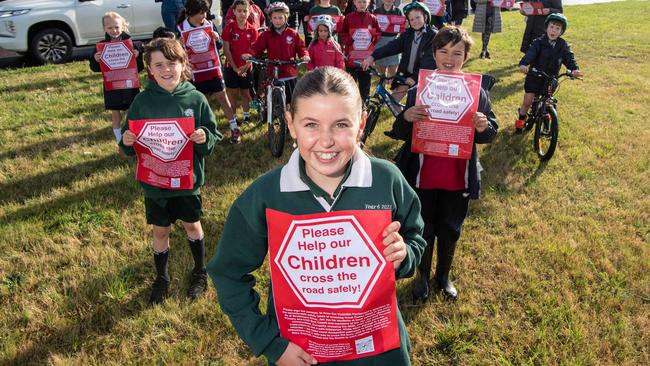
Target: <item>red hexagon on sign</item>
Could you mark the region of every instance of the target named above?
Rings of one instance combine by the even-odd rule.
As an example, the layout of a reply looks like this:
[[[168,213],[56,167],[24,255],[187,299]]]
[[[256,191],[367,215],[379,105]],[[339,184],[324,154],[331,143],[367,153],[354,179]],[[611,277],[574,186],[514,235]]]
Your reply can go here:
[[[115,43],[110,43],[106,44],[103,50],[101,55],[101,59],[106,66],[111,70],[122,69],[126,68],[129,64],[134,54],[123,44],[125,43],[117,42]]]
[[[176,121],[157,121],[155,122],[146,122],[137,137],[137,141],[146,148],[155,156],[164,162],[175,161],[189,140],[188,136],[183,131]]]
[[[297,297],[305,307],[347,308],[361,308],[375,285],[378,277],[386,264],[386,260],[372,242],[355,217],[346,215],[333,218],[322,218],[306,220],[296,220],[292,222],[274,260],[289,285]]]
[[[428,111],[431,119],[443,122],[458,123],[460,119],[470,107],[474,101],[462,75],[445,74],[434,72],[426,80],[426,85],[420,92],[419,97],[423,104],[429,106]]]
[[[210,43],[212,39],[211,39],[210,35],[207,34],[205,30],[201,28],[190,32],[187,41],[187,45],[192,49],[194,53],[203,53],[208,51]]]

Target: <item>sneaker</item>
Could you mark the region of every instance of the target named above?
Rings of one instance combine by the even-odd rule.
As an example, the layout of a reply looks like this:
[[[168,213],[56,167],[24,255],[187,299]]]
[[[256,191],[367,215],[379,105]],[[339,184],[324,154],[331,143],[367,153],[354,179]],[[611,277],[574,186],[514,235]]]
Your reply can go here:
[[[190,276],[190,285],[187,292],[187,296],[192,300],[195,300],[202,295],[205,291],[207,287],[207,275],[205,269],[199,272],[192,272]]]
[[[415,280],[413,284],[412,293],[413,298],[414,302],[422,301],[426,301],[429,296],[429,279],[425,277],[420,277]]]
[[[236,129],[232,129],[231,132],[230,142],[234,144],[240,143],[241,139],[241,133],[239,128],[234,128]]]
[[[149,303],[153,305],[162,303],[167,296],[169,284],[169,280],[161,277],[157,277],[153,283],[152,286],[151,294],[149,299]]]
[[[525,121],[522,119],[517,119],[515,122],[515,128],[516,132],[521,132],[525,126]]]
[[[249,124],[251,124],[252,123],[250,117],[251,116],[244,116],[243,119],[244,123]]]

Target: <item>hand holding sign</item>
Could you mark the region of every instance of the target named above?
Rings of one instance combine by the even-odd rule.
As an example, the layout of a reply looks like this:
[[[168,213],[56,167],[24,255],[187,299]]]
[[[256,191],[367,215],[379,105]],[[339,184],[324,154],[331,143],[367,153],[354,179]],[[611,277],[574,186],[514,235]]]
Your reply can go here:
[[[304,364],[312,365],[316,364],[317,360],[312,356],[306,352],[299,346],[292,342],[289,342],[288,346],[280,358],[277,360],[276,365],[281,366],[306,365]]]
[[[197,144],[202,144],[206,142],[206,135],[204,130],[200,128],[196,130],[189,136],[190,140]]]
[[[480,133],[486,130],[488,126],[487,118],[484,114],[480,112],[476,112],[473,117],[473,121],[476,131]]]
[[[137,137],[134,133],[129,130],[128,130],[124,132],[122,139],[124,145],[127,146],[133,146],[137,138]]]
[[[399,232],[401,225],[399,221],[393,221],[383,230],[382,235],[384,238],[383,243],[386,248],[384,249],[383,254],[388,262],[393,262],[394,268],[398,268],[407,255],[406,246]]]

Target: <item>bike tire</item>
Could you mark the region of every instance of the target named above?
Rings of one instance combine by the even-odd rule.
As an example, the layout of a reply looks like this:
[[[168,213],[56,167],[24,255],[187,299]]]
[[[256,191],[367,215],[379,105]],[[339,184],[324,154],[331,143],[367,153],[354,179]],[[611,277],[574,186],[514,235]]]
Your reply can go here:
[[[557,147],[559,128],[559,123],[557,113],[553,106],[547,106],[546,111],[540,118],[542,118],[535,124],[534,143],[534,148],[538,156],[541,161],[547,161],[551,159]]]
[[[276,157],[280,157],[283,153],[287,129],[285,117],[285,100],[283,91],[279,88],[274,88],[272,91],[272,118],[268,126],[268,140],[272,156]]]
[[[370,103],[368,107],[366,123],[362,134],[360,139],[363,144],[374,130],[378,121],[380,113],[380,109],[378,105],[374,103]]]

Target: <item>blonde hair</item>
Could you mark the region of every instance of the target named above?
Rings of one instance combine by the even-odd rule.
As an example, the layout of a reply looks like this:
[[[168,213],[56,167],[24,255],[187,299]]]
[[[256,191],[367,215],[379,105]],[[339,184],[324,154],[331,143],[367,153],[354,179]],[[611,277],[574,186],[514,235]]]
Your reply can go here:
[[[107,19],[116,19],[120,20],[121,24],[122,24],[123,32],[127,33],[129,32],[128,27],[129,25],[125,18],[120,15],[120,14],[116,12],[110,11],[111,12],[106,12],[102,17],[102,27],[104,27],[106,18]]]
[[[182,81],[190,80],[192,77],[186,52],[180,42],[175,39],[167,38],[157,38],[152,40],[144,46],[144,62],[148,69],[150,69],[151,57],[151,53],[158,51],[162,53],[167,60],[181,62],[185,67],[181,77]]]

